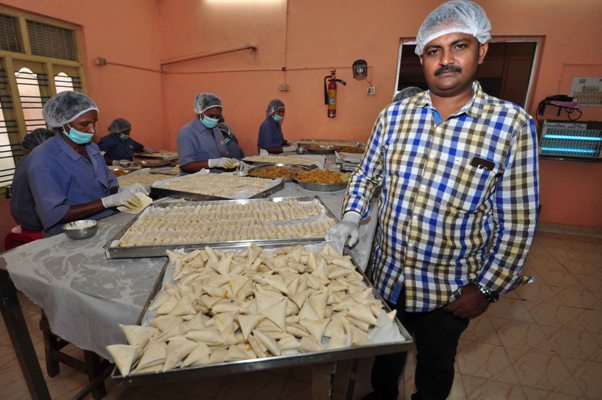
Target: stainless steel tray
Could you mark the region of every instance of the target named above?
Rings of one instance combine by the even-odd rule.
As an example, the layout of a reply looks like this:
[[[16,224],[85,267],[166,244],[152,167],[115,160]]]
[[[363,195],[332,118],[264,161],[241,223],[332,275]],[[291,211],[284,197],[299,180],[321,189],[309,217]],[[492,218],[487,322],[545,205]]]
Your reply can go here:
[[[301,244],[317,243],[325,241],[323,236],[307,238],[277,239],[211,242],[209,242],[155,246],[118,247],[117,243],[146,210],[120,229],[118,233],[108,240],[105,246],[105,254],[108,259],[129,258],[162,257],[166,255],[166,250],[178,248],[187,249],[194,249],[207,246],[221,249],[228,248],[237,248],[248,247],[252,245],[279,247]],[[227,203],[246,204],[254,202],[270,201],[275,202],[288,200],[307,201],[312,201],[317,200],[324,208],[326,215],[336,221],[339,221],[327,206],[317,197],[287,197],[264,199],[224,200],[219,200],[211,203]],[[159,204],[155,204],[150,207],[165,207],[172,206],[175,202],[164,202]],[[179,202],[175,204],[188,205],[195,202]]]
[[[411,336],[400,322],[395,318],[395,323],[404,339],[398,342],[382,343],[330,350],[324,350],[320,352],[268,357],[257,359],[234,361],[187,368],[182,368],[164,372],[130,375],[123,377],[116,367],[110,377],[120,386],[126,387],[151,384],[175,382],[248,372],[272,369],[305,366],[316,364],[371,357],[378,355],[409,351],[413,341]],[[161,289],[164,282],[167,267],[166,263],[155,284],[140,315],[137,323],[141,324],[145,318],[149,305]],[[384,308],[387,312],[391,310],[364,273],[357,265],[356,261],[352,257],[352,262],[356,267],[356,271],[362,274],[366,286],[372,289],[374,297],[380,300]],[[274,246],[261,246],[268,249]]]
[[[164,197],[170,197],[181,198],[186,200],[197,201],[220,200],[233,200],[229,198],[188,192],[166,189],[163,188],[151,187],[152,195],[157,198]],[[268,197],[284,188],[284,179],[281,182],[255,195],[250,197],[250,199],[259,199]]]
[[[295,179],[293,180],[301,187],[307,190],[322,192],[328,192],[337,191],[341,190],[346,189],[348,183],[346,182],[334,184],[309,183],[308,183]]]

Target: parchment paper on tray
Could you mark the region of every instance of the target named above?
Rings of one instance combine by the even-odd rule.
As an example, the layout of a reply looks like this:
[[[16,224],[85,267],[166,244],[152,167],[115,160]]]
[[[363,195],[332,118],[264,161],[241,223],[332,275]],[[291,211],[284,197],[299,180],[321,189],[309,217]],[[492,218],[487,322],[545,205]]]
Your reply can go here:
[[[194,174],[182,176],[165,181],[156,182],[151,186],[154,188],[186,193],[202,195],[226,199],[248,199],[273,188],[280,184],[282,180],[274,179],[267,179],[237,176],[232,173],[221,173],[219,174],[211,173],[207,170],[202,170]]]
[[[321,248],[300,246],[266,250],[254,246],[239,251],[223,251],[207,248],[189,253],[168,252],[169,261],[160,292],[151,294],[152,300],[139,325],[121,326],[129,343],[107,346],[122,375],[113,377],[118,379],[128,376],[128,382],[144,381],[144,375],[167,372],[173,377],[192,369],[200,376],[217,368],[226,373],[279,366],[291,366],[401,351],[411,343],[411,338],[395,318],[395,312],[387,312],[387,307],[349,257],[338,255],[327,245]]]

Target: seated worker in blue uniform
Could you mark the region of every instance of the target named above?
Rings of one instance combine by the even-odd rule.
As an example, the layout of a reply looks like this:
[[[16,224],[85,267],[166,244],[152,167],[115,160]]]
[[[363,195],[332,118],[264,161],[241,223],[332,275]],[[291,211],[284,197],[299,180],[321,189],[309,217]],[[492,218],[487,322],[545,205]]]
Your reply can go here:
[[[21,227],[22,231],[42,231],[42,224],[35,211],[35,205],[27,177],[27,172],[30,158],[29,154],[33,149],[46,140],[54,136],[53,132],[44,128],[38,128],[27,134],[25,136],[22,142],[24,157],[17,163],[11,187],[10,208],[14,219],[18,222]]]
[[[198,117],[180,129],[177,140],[180,169],[185,173],[194,173],[204,168],[217,169],[232,169],[242,164],[238,161],[243,158],[244,154],[235,138],[228,140],[217,126],[222,114],[223,105],[219,97],[211,93],[200,93],[195,96],[194,103],[194,110]]]
[[[263,150],[273,154],[278,154],[284,151],[294,151],[296,148],[295,144],[284,139],[281,125],[285,115],[285,105],[280,99],[274,99],[269,102],[266,112],[266,118],[260,126],[258,136],[258,147],[260,151]]]
[[[98,146],[104,153],[104,157],[108,165],[111,165],[114,160],[126,160],[133,161],[133,153],[139,153],[143,152],[148,153],[152,153],[154,150],[150,148],[146,147],[142,144],[132,139],[130,135],[132,127],[130,122],[123,118],[117,118],[111,122],[108,128],[109,134],[104,137],[99,141]]]
[[[119,189],[117,180],[107,167],[97,145],[92,142],[98,115],[98,108],[94,101],[82,93],[70,91],[65,91],[54,96],[46,102],[43,108],[43,114],[48,127],[54,130],[55,135],[37,147],[30,153],[27,175],[37,214],[42,224],[44,236],[51,236],[62,232],[62,224],[81,219],[100,219],[114,213],[113,208],[118,206],[137,207],[141,201],[135,196],[135,192],[146,192],[141,185],[131,185]]]

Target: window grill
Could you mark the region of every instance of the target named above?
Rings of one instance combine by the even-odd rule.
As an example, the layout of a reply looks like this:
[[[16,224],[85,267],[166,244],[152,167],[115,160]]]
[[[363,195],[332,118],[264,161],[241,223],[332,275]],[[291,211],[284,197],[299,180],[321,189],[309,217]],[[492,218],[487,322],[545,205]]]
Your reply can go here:
[[[19,23],[18,18],[8,15],[0,14],[0,49],[3,50],[15,52],[22,52],[23,50],[21,37],[19,27]]]
[[[28,20],[27,25],[32,54],[37,55],[69,60],[77,60],[77,54],[74,31],[72,30]]]
[[[593,121],[585,122],[552,121],[544,121],[541,131],[541,136],[539,149],[539,153],[542,158],[549,158],[572,159],[602,161],[602,122],[597,122]]]

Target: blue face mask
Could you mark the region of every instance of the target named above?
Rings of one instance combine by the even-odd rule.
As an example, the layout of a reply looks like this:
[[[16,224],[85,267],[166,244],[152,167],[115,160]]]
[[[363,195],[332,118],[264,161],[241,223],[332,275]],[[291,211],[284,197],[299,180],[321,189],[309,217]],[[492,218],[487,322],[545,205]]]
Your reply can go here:
[[[283,117],[283,116],[276,114],[272,116],[273,119],[277,122],[278,122],[282,121]]]
[[[69,127],[69,132],[63,129],[64,134],[71,140],[75,143],[80,145],[84,145],[90,143],[92,140],[94,133],[91,133],[81,132],[77,130],[70,126]]]
[[[127,134],[119,134],[119,138],[124,141],[126,141],[129,137],[129,135]]]
[[[205,115],[202,117],[201,122],[206,128],[211,129],[212,129],[218,124],[219,120],[219,119],[209,117]]]

